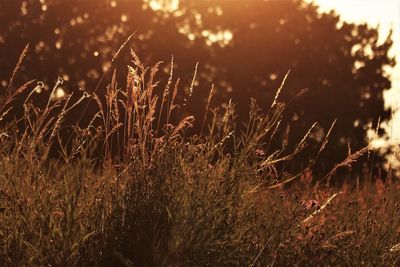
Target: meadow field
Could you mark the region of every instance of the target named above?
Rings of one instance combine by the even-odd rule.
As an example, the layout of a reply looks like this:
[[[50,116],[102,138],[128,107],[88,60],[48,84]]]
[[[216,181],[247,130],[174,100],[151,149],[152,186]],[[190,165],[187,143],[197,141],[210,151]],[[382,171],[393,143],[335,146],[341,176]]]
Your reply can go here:
[[[0,111],[0,266],[398,266],[400,257],[400,185],[395,175],[390,171],[383,177],[369,177],[369,170],[365,171],[367,178],[343,181],[340,185],[331,186],[330,179],[340,170],[349,168],[362,157],[374,153],[371,146],[352,152],[323,176],[315,177],[312,162],[299,173],[283,173],[285,164],[296,164],[296,155],[306,148],[313,124],[301,140],[282,140],[282,144],[286,142],[297,142],[293,151],[269,149],[269,144],[274,140],[284,114],[285,105],[279,101],[279,94],[286,88],[284,83],[277,89],[275,98],[268,110],[261,110],[253,100],[245,127],[239,127],[236,122],[235,102],[223,107],[214,106],[212,87],[202,117],[194,117],[187,113],[187,105],[194,89],[193,82],[182,99],[178,97],[183,89],[171,71],[169,80],[157,80],[158,65],[146,68],[134,52],[126,81],[118,81],[115,71],[109,82],[105,96],[84,92],[77,98],[70,95],[56,98],[54,92],[63,81],[59,79],[44,106],[36,106],[31,100],[32,95],[43,86],[41,82],[33,81],[18,86],[14,82],[27,51],[23,52],[6,88],[1,88]],[[83,111],[88,99],[98,107],[95,116],[85,125],[65,126],[64,119],[71,110],[79,108]],[[329,141],[330,130],[322,140],[318,155],[323,154]],[[24,113],[19,117],[10,117],[14,109],[22,106]],[[202,130],[196,134],[187,134],[196,123]],[[164,89],[162,94],[154,94],[155,87]],[[68,129],[72,133],[65,138],[65,132]]]

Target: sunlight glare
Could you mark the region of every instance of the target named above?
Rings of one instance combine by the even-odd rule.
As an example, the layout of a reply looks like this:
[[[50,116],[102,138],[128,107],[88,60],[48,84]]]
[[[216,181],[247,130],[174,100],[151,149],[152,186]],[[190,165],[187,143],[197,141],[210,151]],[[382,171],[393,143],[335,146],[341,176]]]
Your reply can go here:
[[[157,11],[162,11],[172,13],[178,10],[179,8],[179,0],[145,0],[145,2],[149,5],[152,10]]]

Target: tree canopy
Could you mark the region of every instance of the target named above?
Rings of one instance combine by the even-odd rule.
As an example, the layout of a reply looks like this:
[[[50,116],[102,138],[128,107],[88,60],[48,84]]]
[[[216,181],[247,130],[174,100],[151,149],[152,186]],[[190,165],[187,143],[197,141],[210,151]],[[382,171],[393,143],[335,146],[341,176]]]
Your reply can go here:
[[[65,80],[64,90],[75,91],[81,88],[90,92],[94,89],[103,72],[116,67],[123,70],[130,60],[126,53],[122,53],[117,62],[111,63],[113,56],[130,34],[135,33],[131,44],[139,56],[149,65],[163,59],[167,73],[168,63],[174,55],[174,76],[183,78],[182,84],[190,85],[195,63],[199,62],[195,91],[190,105],[195,115],[204,111],[204,107],[211,85],[215,83],[217,105],[226,102],[231,98],[237,105],[239,119],[245,120],[248,112],[250,98],[255,98],[262,108],[267,108],[271,103],[286,73],[291,72],[278,99],[288,105],[283,129],[290,127],[289,140],[299,141],[314,123],[319,122],[311,134],[310,151],[317,151],[321,142],[336,118],[337,122],[331,134],[323,164],[328,168],[345,157],[349,143],[353,151],[367,145],[366,131],[389,118],[390,112],[384,108],[383,92],[392,86],[386,68],[394,66],[395,61],[387,54],[393,43],[390,34],[382,44],[378,42],[378,30],[365,24],[360,25],[342,22],[336,13],[320,14],[316,6],[296,0],[290,1],[184,1],[78,0],[17,0],[12,1],[0,1],[0,82],[5,87],[16,60],[25,45],[29,42],[31,49],[20,79],[36,78],[41,79],[50,87],[59,75]],[[302,97],[296,97],[305,88],[309,89]]]

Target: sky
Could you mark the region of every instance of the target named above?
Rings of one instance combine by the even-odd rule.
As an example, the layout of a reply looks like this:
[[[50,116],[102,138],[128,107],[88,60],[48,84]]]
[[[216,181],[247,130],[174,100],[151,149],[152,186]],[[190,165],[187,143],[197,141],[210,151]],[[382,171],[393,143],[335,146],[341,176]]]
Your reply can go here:
[[[309,2],[313,2],[320,6],[321,11],[329,11],[333,9],[340,15],[343,20],[360,23],[361,22],[366,22],[373,26],[378,26],[381,34],[381,40],[385,39],[391,28],[394,30],[393,35],[394,44],[392,48],[391,52],[397,59],[398,65],[391,74],[392,80],[392,89],[385,94],[385,98],[387,105],[391,106],[394,110],[399,110],[394,112],[393,119],[388,126],[388,130],[391,134],[392,143],[398,143],[400,139],[400,0],[306,0]]]

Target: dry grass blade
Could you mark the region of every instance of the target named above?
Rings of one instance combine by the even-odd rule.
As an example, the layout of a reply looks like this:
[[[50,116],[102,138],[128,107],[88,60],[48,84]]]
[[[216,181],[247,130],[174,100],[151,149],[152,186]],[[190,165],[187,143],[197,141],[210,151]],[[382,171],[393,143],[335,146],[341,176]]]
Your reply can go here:
[[[156,95],[151,101],[146,115],[146,119],[145,120],[148,125],[149,128],[154,119],[154,115],[156,111],[156,107],[158,98]]]
[[[195,66],[195,68],[191,84],[188,91],[188,96],[184,98],[184,102],[183,106],[186,107],[188,101],[191,96],[192,96],[195,82],[195,80],[197,76],[197,74],[199,62],[197,62]]]
[[[329,139],[329,137],[337,121],[337,119],[335,119],[331,125],[324,139],[318,152],[317,153],[316,157],[315,157],[314,161],[315,163],[318,159],[320,154],[325,148],[328,143]]]
[[[132,122],[133,110],[134,108],[137,115],[139,114],[139,107],[138,102],[140,97],[139,86],[139,78],[136,70],[128,65],[129,72],[128,73],[127,79],[126,98],[127,96],[126,103],[126,110],[128,119],[127,124],[127,128],[128,138],[130,138],[132,133]]]
[[[300,175],[303,175],[303,173],[300,173],[284,181],[274,185],[268,187],[268,189],[274,189],[279,188],[283,186],[292,181],[293,181],[298,178],[302,176]]]
[[[135,51],[131,48],[131,55],[133,59],[133,62],[135,66],[142,66],[141,62],[138,56]]]
[[[278,98],[283,88],[290,73],[290,69],[286,74],[283,80],[282,81],[282,82],[275,95],[273,102],[271,106],[272,109],[277,103]]]
[[[24,84],[17,89],[15,91],[12,95],[12,98],[14,98],[18,96],[18,95],[22,93],[34,83],[34,80],[30,80],[32,81],[29,81]]]
[[[46,110],[49,109],[51,101],[55,100],[54,99],[55,92],[59,86],[63,84],[64,82],[62,78],[60,77],[58,77],[57,81],[52,90],[48,99],[47,105],[46,106]]]
[[[105,140],[108,140],[109,137],[120,128],[124,125],[121,123],[119,123],[115,125],[109,132],[105,138]]]
[[[344,231],[339,233],[325,241],[321,244],[321,248],[329,250],[333,249],[337,249],[338,243],[338,242],[352,236],[357,233],[354,231]]]
[[[106,117],[104,113],[104,110],[103,105],[99,97],[96,93],[95,94],[94,92],[92,97],[95,101],[99,109],[99,111],[101,115],[101,117],[103,121],[103,125],[105,128],[106,124]]]
[[[340,168],[344,167],[349,168],[351,168],[352,164],[356,162],[357,160],[371,149],[371,145],[369,145],[359,150],[352,154],[349,153],[345,160],[344,160],[338,164],[336,164],[334,168],[322,179],[321,178],[321,182],[325,180],[327,180],[328,181],[327,183],[329,184],[329,180],[332,175]]]
[[[27,44],[22,52],[16,65],[13,71],[12,75],[10,79],[5,93],[5,97],[7,97],[14,81],[16,75],[18,71],[22,65],[23,61],[27,54],[29,49],[29,44]]]
[[[68,96],[62,109],[60,113],[57,118],[55,125],[54,124],[49,140],[49,142],[47,143],[51,144],[58,131],[61,126],[61,123],[64,118],[65,114],[68,112],[68,108],[67,108],[70,101],[72,97],[72,93],[70,96]],[[47,146],[50,147],[50,146],[51,145]]]
[[[330,203],[330,202],[340,194],[343,192],[339,192],[332,195],[332,196],[328,198],[326,202],[318,209],[315,211],[305,219],[301,222],[301,225],[304,225],[314,218],[317,215],[323,211]]]
[[[166,102],[170,95],[170,89],[172,82],[173,76],[174,62],[174,58],[172,55],[171,60],[170,67],[170,71],[168,81],[165,87],[164,86],[164,91],[162,97],[158,120],[157,124],[157,128],[156,132],[158,133],[159,132],[162,114],[163,114],[164,104]],[[168,120],[170,107],[168,108],[167,106],[167,122]],[[172,106],[172,103],[167,103],[171,106]]]
[[[111,85],[107,86],[107,90],[106,99],[107,107],[112,107],[113,103],[113,102],[117,96],[118,90],[117,86],[118,87],[116,79],[116,70],[114,70],[112,77]]]
[[[302,139],[297,146],[295,152],[297,152],[301,150],[308,137],[311,133],[311,132],[315,127],[317,124],[317,122],[315,122],[309,129]]]
[[[9,96],[5,98],[3,103],[0,103],[0,111],[1,113],[6,106],[7,106],[17,98],[17,96],[24,92],[26,90],[33,84],[34,80],[30,80],[32,81],[27,82],[21,86],[16,90]],[[3,113],[2,117],[4,115]],[[12,106],[11,109],[13,108]]]
[[[253,262],[248,266],[251,267],[255,266],[259,258],[266,248],[268,244],[269,244],[273,237],[273,235],[270,236],[270,237],[264,245],[260,251],[257,255]]]
[[[115,54],[111,61],[113,63],[118,57],[122,50],[128,43],[132,38],[133,37],[135,33],[132,33],[125,41],[120,47],[116,53]]]
[[[178,91],[178,87],[180,82],[180,78],[178,78],[175,84],[174,89],[172,95],[171,104],[173,104],[175,99],[176,99],[176,98]]]
[[[200,135],[202,135],[205,123],[207,118],[207,114],[209,109],[212,98],[214,94],[214,84],[212,84],[207,101],[207,102],[204,114],[202,125],[200,132]]]
[[[172,93],[172,97],[170,102],[167,116],[167,120],[166,124],[169,124],[171,116],[172,111],[179,105],[175,104],[175,100],[178,92],[179,82],[180,84],[180,79],[178,78],[175,83],[174,88]]]
[[[225,141],[232,137],[234,133],[234,130],[233,130],[227,134],[224,138],[215,145],[214,144],[213,150],[217,149],[217,148],[225,143]]]
[[[4,118],[12,109],[12,107],[9,107],[8,109],[2,112],[2,114],[0,114],[0,123]]]
[[[292,159],[294,155],[292,154],[290,155],[288,155],[280,158],[268,160],[265,160],[261,166],[264,167],[268,165],[272,165],[276,164],[280,162],[286,161]]]
[[[188,116],[181,120],[180,122],[176,127],[172,133],[171,136],[172,137],[176,136],[180,131],[187,127],[192,127],[195,119],[194,116]]]

